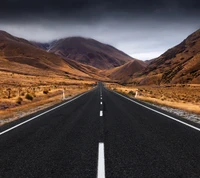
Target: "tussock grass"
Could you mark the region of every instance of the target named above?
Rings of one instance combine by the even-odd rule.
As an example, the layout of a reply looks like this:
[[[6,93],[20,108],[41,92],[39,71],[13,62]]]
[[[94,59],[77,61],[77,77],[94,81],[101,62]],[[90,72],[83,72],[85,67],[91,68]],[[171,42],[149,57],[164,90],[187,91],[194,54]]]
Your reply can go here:
[[[153,86],[124,86],[117,84],[107,84],[108,88],[124,94],[125,94],[130,97],[134,97],[135,95],[134,94],[137,89],[138,89],[138,95],[137,99],[138,99],[152,103],[175,108],[180,109],[194,113],[200,114],[200,85],[194,85],[196,84],[190,85],[173,85]]]
[[[9,122],[29,114],[45,108],[55,104],[61,102],[63,98],[63,89],[64,89],[66,99],[89,90],[94,86],[95,82],[91,80],[66,79],[64,76],[56,76],[54,75],[50,77],[25,75],[0,71],[0,125],[6,122]]]

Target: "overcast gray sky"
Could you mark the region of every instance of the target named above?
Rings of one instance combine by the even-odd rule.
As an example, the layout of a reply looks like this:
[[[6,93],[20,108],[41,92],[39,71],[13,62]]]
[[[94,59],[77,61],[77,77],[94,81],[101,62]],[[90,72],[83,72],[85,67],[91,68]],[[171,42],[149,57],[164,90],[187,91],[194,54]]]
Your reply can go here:
[[[104,0],[100,1],[96,0],[68,0],[67,2],[63,0],[37,0],[33,1],[21,0],[3,0],[0,7],[0,29],[8,32],[16,36],[40,42],[46,42],[61,38],[72,36],[81,36],[95,39],[105,43],[110,44],[135,58],[146,60],[157,57],[170,48],[179,43],[196,30],[200,28],[200,2],[196,0],[148,0],[150,1],[141,0],[137,1],[133,0]]]

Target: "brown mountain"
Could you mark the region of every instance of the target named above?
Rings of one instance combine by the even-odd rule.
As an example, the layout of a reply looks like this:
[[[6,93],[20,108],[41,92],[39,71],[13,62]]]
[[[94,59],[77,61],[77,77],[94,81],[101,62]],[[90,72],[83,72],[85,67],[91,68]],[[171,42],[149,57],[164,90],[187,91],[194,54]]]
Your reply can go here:
[[[75,76],[86,77],[91,77],[89,72],[95,72],[93,71],[89,71],[92,69],[85,70],[85,72],[78,69],[78,68],[82,68],[84,67],[80,64],[76,64],[76,67],[75,67],[65,60],[55,54],[49,53],[39,48],[34,44],[24,39],[15,37],[3,31],[0,31],[0,71],[6,71],[16,73],[26,74],[33,75],[40,75],[55,74],[62,75],[66,74]]]
[[[44,50],[48,50],[50,46],[50,43],[39,43],[41,42],[30,41],[33,45],[39,48]]]
[[[131,61],[121,66],[111,69],[110,69],[106,71],[104,71],[105,75],[111,79],[114,80],[118,81],[123,82],[127,81],[130,77],[132,77],[139,72],[143,71],[147,65],[145,62],[138,60],[135,60]]]
[[[49,51],[49,52],[54,53],[64,58],[69,58],[84,64],[92,66],[101,69],[108,69],[119,66],[125,64],[125,63],[133,60],[133,58],[132,58],[126,54],[109,45],[101,43],[93,39],[89,39],[80,37],[69,37],[71,38],[67,38],[56,41],[51,47]]]
[[[179,83],[183,84],[184,83],[190,83],[199,84],[200,82],[200,29],[195,32],[189,36],[182,42],[178,45],[170,49],[160,56],[152,61],[151,62],[143,73],[139,77],[132,79],[134,81],[141,84],[164,84],[171,83],[169,84]]]

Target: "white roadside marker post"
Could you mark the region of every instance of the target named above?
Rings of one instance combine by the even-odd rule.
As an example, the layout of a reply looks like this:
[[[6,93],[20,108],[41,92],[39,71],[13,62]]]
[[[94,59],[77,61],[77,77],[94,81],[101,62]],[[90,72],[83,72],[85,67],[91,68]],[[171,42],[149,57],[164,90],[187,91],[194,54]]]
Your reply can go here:
[[[136,89],[135,99],[136,97],[137,99],[138,93],[138,89]]]
[[[65,100],[65,91],[63,87],[63,91],[62,89],[63,93],[63,95],[62,99]]]

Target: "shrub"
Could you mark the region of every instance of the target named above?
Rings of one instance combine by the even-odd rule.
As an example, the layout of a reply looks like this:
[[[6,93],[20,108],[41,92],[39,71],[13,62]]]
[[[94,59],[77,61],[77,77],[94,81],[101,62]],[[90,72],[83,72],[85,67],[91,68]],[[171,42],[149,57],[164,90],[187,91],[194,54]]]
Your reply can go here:
[[[48,94],[49,91],[47,89],[43,91],[43,94]]]
[[[17,104],[21,104],[23,100],[21,97],[18,97],[16,102]]]
[[[128,94],[131,95],[135,95],[135,92],[131,91],[129,91]]]
[[[33,96],[31,94],[27,93],[25,97],[27,99],[32,101],[33,100]]]
[[[11,89],[9,88],[7,89],[8,93],[8,98],[11,98]]]

